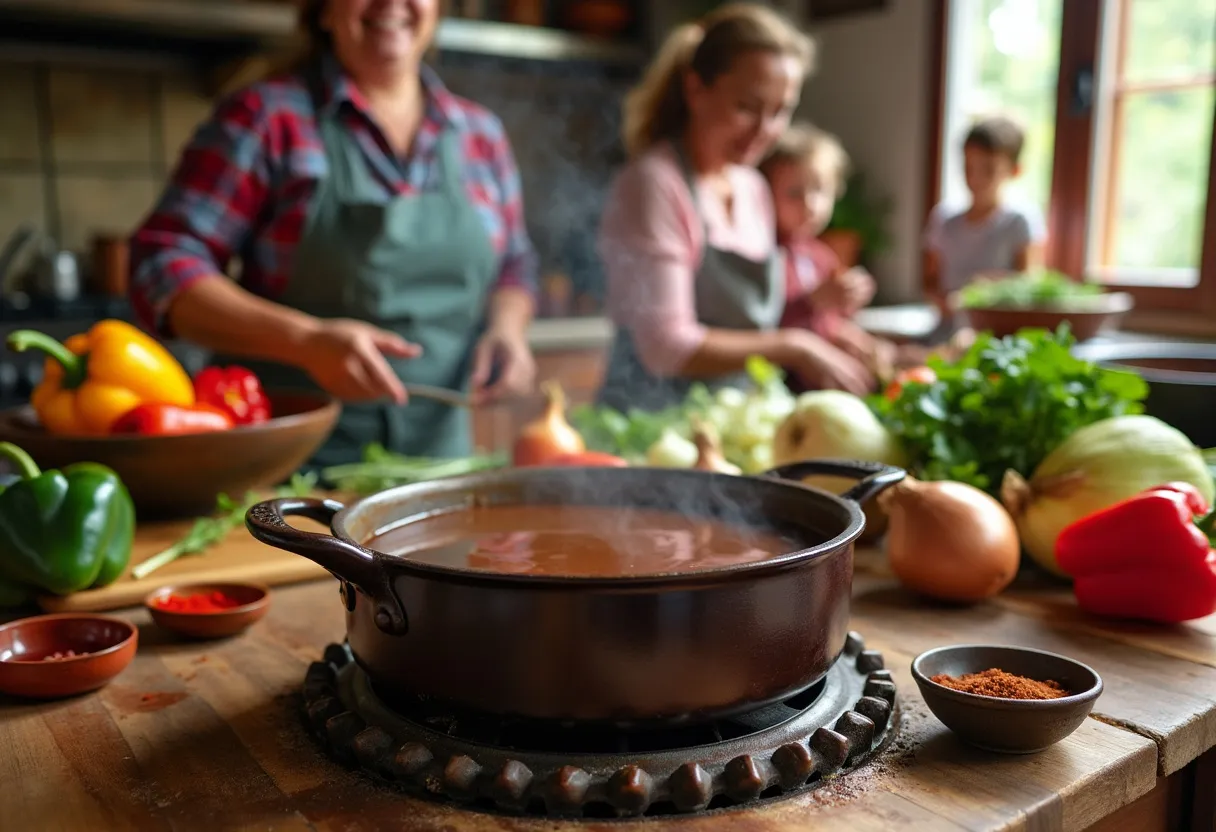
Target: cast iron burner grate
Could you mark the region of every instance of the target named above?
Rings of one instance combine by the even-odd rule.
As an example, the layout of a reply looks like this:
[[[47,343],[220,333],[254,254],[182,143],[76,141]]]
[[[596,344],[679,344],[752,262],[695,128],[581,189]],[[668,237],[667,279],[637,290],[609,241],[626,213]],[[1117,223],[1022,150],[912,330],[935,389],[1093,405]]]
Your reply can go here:
[[[842,656],[817,685],[783,702],[710,723],[657,729],[619,730],[566,727],[446,710],[422,701],[384,703],[376,694],[346,645],[329,645],[322,661],[310,665],[303,690],[308,722],[332,757],[428,799],[444,799],[473,808],[516,814],[559,817],[631,817],[697,812],[778,798],[816,786],[827,776],[845,773],[868,763],[896,734],[898,719],[895,686],[879,652],[865,649],[860,635],[850,632]]]

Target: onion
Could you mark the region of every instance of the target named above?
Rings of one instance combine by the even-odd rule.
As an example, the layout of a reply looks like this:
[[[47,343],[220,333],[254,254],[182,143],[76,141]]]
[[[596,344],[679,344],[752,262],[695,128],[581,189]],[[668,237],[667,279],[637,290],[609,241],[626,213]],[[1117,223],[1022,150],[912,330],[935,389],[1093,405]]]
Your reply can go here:
[[[557,382],[550,380],[540,384],[547,399],[545,411],[539,418],[525,425],[520,432],[513,447],[513,463],[517,466],[540,465],[558,457],[583,453],[586,449],[582,436],[570,425],[565,416],[565,394]]]
[[[897,438],[884,426],[861,398],[843,391],[821,390],[802,394],[796,401],[794,409],[777,428],[772,441],[772,462],[776,465],[815,459],[847,459],[880,462],[905,468],[906,456]],[[877,540],[886,530],[888,518],[873,499],[862,505],[867,524],[859,542],[869,543]],[[838,494],[856,485],[856,479],[826,475],[812,475],[803,479],[804,483]]]
[[[1028,482],[1014,470],[1005,473],[1000,496],[1016,523],[1023,546],[1034,561],[1056,576],[1066,576],[1055,561],[1055,543],[1061,531],[1073,522],[1166,482],[1186,482],[1195,486],[1210,505],[1214,501],[1214,481],[1200,450],[1181,432],[1153,416],[1127,415],[1104,419],[1077,430],[1040,463]]]
[[[736,475],[741,474],[742,470],[737,466],[727,461],[723,455],[716,432],[711,425],[705,423],[698,419],[692,419],[693,442],[697,450],[697,459],[692,467],[696,469]]]
[[[1010,584],[1016,575],[1020,556],[1018,536],[1013,520],[998,501],[983,491],[967,484],[953,481],[925,482],[908,477],[877,497],[881,508],[888,513],[890,520],[886,548],[890,566],[899,580],[910,589],[935,599],[958,602],[979,601],[997,594]]]
[[[647,461],[650,466],[668,468],[691,468],[696,462],[698,454],[696,445],[682,436],[670,427],[664,427],[658,439],[647,449]]]

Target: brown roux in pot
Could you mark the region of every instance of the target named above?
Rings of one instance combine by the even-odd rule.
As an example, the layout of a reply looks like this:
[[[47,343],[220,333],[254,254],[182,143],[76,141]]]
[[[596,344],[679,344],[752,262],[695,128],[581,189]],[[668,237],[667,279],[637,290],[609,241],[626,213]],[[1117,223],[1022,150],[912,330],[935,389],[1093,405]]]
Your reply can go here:
[[[711,569],[774,558],[804,547],[808,544],[772,531],[661,510],[570,505],[495,505],[450,512],[410,522],[371,538],[364,545],[380,552],[427,564],[499,573],[596,577],[632,576]]]

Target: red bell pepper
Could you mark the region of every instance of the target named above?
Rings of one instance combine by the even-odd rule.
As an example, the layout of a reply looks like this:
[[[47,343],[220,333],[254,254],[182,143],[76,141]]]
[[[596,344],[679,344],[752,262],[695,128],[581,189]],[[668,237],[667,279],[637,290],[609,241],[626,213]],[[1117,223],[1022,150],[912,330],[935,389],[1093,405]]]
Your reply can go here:
[[[1059,567],[1074,579],[1074,592],[1080,608],[1098,615],[1175,623],[1201,618],[1216,612],[1216,557],[1210,537],[1216,518],[1200,492],[1188,483],[1171,483],[1149,489],[1131,498],[1083,518],[1066,527],[1057,538],[1055,552]]]
[[[236,425],[256,424],[267,421],[271,415],[270,403],[257,376],[251,370],[234,365],[226,367],[211,366],[204,369],[193,379],[196,401],[214,406],[227,411]]]
[[[176,435],[222,431],[231,429],[235,426],[232,418],[226,411],[208,404],[198,404],[188,407],[156,403],[147,403],[133,408],[115,421],[111,429],[114,434],[159,435]]]

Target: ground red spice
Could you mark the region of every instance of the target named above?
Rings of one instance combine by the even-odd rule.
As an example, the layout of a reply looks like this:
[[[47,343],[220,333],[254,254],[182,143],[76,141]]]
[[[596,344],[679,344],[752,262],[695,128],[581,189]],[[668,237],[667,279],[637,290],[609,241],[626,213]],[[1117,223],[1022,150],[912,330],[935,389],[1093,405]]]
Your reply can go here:
[[[191,612],[200,613],[221,611],[242,606],[242,602],[217,591],[209,593],[200,593],[188,595],[171,594],[153,601],[157,607],[164,610],[176,612]]]
[[[1055,699],[1070,695],[1059,683],[1052,681],[1039,681],[1016,675],[994,668],[987,670],[958,677],[942,674],[932,677],[932,681],[949,688],[977,695],[1008,699],[1035,700]]]

